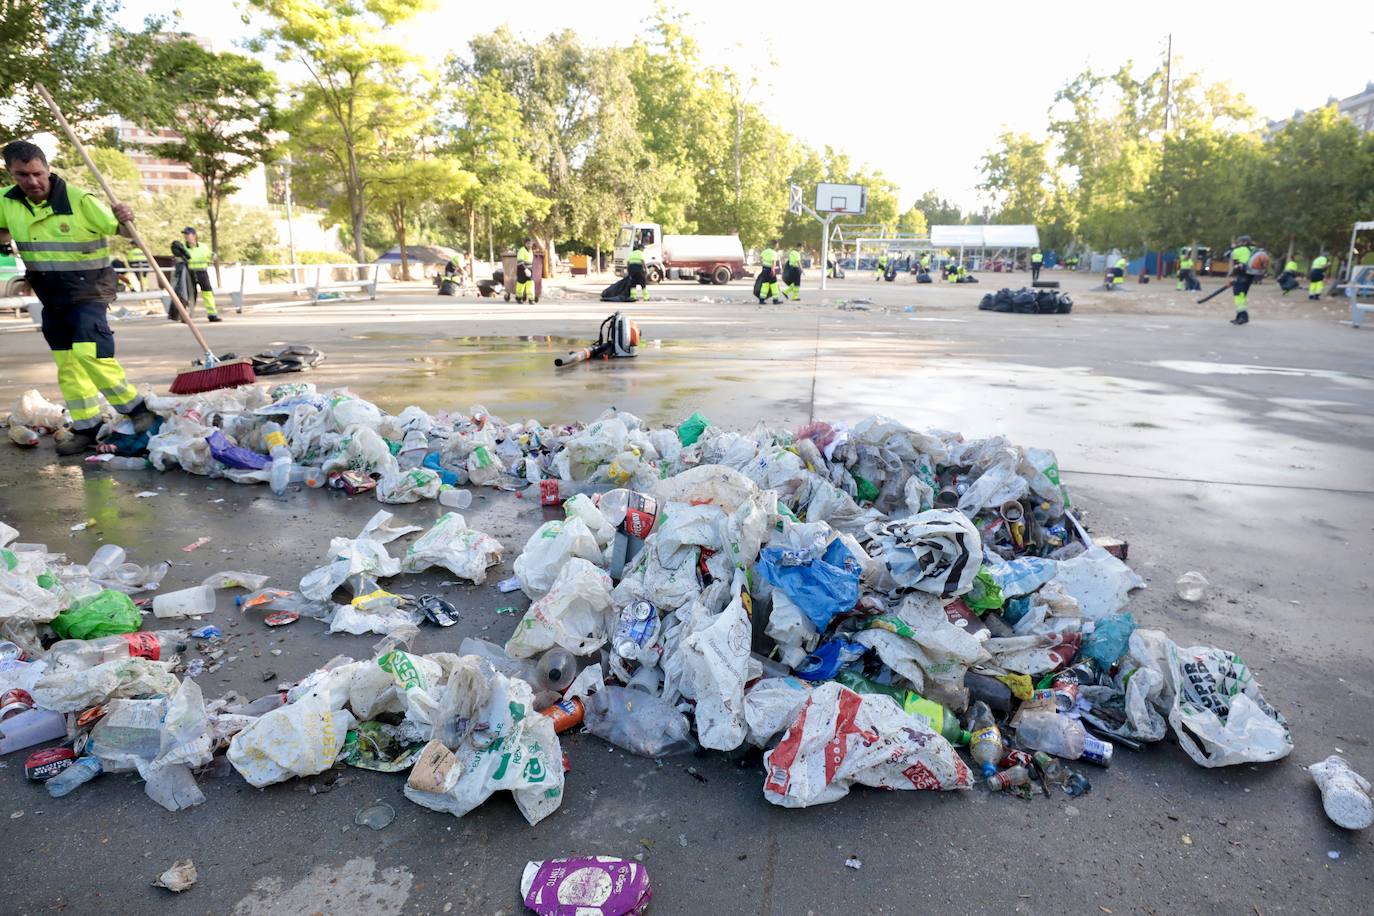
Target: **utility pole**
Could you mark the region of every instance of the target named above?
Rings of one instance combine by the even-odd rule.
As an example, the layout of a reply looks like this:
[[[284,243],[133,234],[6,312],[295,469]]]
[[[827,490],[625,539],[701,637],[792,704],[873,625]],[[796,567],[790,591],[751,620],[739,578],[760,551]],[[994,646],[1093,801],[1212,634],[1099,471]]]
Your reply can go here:
[[[1164,88],[1164,131],[1167,135],[1169,128],[1169,110],[1171,86],[1172,42],[1172,33],[1167,35],[1166,66],[1166,78]]]

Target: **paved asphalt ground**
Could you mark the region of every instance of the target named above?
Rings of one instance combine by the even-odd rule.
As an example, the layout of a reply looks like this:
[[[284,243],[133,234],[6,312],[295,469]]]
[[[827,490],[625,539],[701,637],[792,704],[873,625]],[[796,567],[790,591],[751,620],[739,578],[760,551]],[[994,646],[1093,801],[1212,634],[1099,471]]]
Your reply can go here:
[[[247,354],[276,342],[312,342],[329,360],[307,378],[323,388],[344,385],[394,411],[412,402],[431,410],[483,404],[498,416],[589,420],[611,403],[657,422],[676,422],[697,408],[721,424],[795,427],[813,417],[855,420],[877,411],[909,423],[1055,448],[1069,486],[1095,532],[1128,538],[1131,563],[1150,583],[1129,605],[1140,624],[1166,629],[1178,643],[1236,649],[1257,672],[1268,700],[1290,719],[1297,750],[1278,764],[1205,771],[1168,741],[1136,754],[1121,749],[1111,770],[1086,769],[1094,788],[1081,799],[857,791],[837,804],[790,812],[763,801],[759,766],[714,755],[654,763],[574,732],[562,742],[571,765],[562,810],[532,829],[504,796],[460,820],[414,806],[401,795],[402,779],[350,769],[331,785],[317,777],[255,791],[235,775],[205,781],[206,804],[174,815],[154,805],[131,775],[108,775],[59,801],[22,779],[22,754],[0,759],[0,828],[6,913],[234,913],[519,913],[518,878],[526,860],[574,854],[640,855],[652,874],[655,913],[1245,913],[1363,913],[1374,890],[1372,837],[1340,830],[1326,820],[1304,767],[1341,748],[1359,771],[1374,777],[1374,627],[1370,619],[1374,518],[1374,330],[1351,330],[1338,310],[1300,309],[1261,289],[1249,327],[1231,328],[1223,296],[1202,308],[1169,288],[1095,295],[1082,275],[1065,282],[1079,304],[1068,317],[978,313],[976,298],[1002,284],[987,274],[968,289],[844,280],[825,295],[807,286],[801,305],[751,305],[745,285],[656,287],[654,303],[628,306],[650,341],[637,359],[553,370],[553,355],[591,337],[610,307],[589,299],[590,282],[531,307],[439,298],[417,288],[390,292],[377,301],[252,310],[205,329],[219,348]],[[221,568],[260,572],[289,587],[318,563],[331,535],[353,535],[378,504],[328,491],[301,490],[278,502],[264,489],[170,473],[106,473],[55,460],[48,444],[27,453],[0,444],[0,516],[32,540],[86,559],[101,542],[120,542],[136,560],[172,559],[167,588],[186,586]],[[224,596],[213,621],[233,635],[230,664],[200,680],[208,698],[231,688],[252,696],[308,673],[339,652],[364,657],[373,637],[329,636],[312,620],[273,632],[239,616]],[[483,492],[468,519],[506,544],[506,556],[484,587],[442,587],[443,575],[398,579],[407,592],[439,591],[459,603],[465,618],[449,631],[424,630],[418,651],[453,650],[466,634],[503,641],[517,619],[494,612],[511,601],[494,588],[545,511],[506,494]],[[134,379],[161,389],[194,352],[180,327],[156,317],[115,323],[121,356]],[[53,370],[37,333],[0,321],[0,406],[35,385],[55,397]],[[161,870],[186,856],[197,862],[201,883],[179,898],[148,885]],[[1174,596],[1173,581],[1186,570],[1201,570],[1213,585],[1205,601],[1190,606]],[[355,811],[380,799],[396,807],[396,821],[380,832],[352,824]],[[425,523],[439,512],[434,504],[393,507],[400,518]],[[840,311],[838,300],[873,298],[868,311]],[[203,535],[213,540],[192,554],[178,549]],[[91,516],[98,524],[75,535],[68,527]]]

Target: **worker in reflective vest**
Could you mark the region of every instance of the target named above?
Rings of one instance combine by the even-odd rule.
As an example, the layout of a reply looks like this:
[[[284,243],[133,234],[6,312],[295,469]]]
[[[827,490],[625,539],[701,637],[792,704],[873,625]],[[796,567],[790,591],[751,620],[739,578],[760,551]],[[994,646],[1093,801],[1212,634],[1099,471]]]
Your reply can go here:
[[[1127,260],[1123,257],[1119,257],[1113,268],[1112,283],[1113,290],[1120,290],[1124,285],[1124,278],[1128,264]]]
[[[1030,257],[1030,264],[1033,282],[1039,279],[1040,272],[1043,264],[1043,254],[1037,250],[1032,253]]]
[[[1231,285],[1236,313],[1231,323],[1241,325],[1248,323],[1249,319],[1247,306],[1248,292],[1253,279],[1249,272],[1249,265],[1253,252],[1250,246],[1251,238],[1247,235],[1242,235],[1230,253],[1232,265]]]
[[[193,227],[187,227],[182,230],[183,244],[181,249],[185,254],[186,265],[191,279],[190,289],[193,295],[198,288],[200,297],[210,323],[222,321],[217,312],[217,308],[208,269],[213,256],[210,246],[198,241],[197,232]]]
[[[881,253],[878,258],[877,263],[877,271],[874,282],[882,280],[886,272],[888,262],[887,253]]]
[[[1325,270],[1329,263],[1328,258],[1322,253],[1312,261],[1309,276],[1309,299],[1315,300],[1319,299],[1323,291],[1324,285]]]
[[[775,247],[776,241],[764,248],[760,255],[761,269],[760,280],[755,293],[759,299],[759,304],[764,304],[771,297],[774,304],[781,303],[779,284],[775,267],[778,257]]]
[[[1176,286],[1176,290],[1191,290],[1193,274],[1195,263],[1189,252],[1185,248],[1180,254]]]
[[[516,303],[534,302],[534,285],[532,271],[532,254],[529,247],[531,241],[527,238],[517,251],[516,260],[516,276],[515,297]]]
[[[14,141],[3,147],[3,158],[15,185],[0,191],[0,251],[14,246],[25,261],[28,282],[42,304],[41,330],[57,365],[58,381],[71,419],[72,435],[56,444],[60,455],[75,455],[94,447],[102,420],[101,398],[132,421],[136,435],[148,430],[156,420],[114,356],[114,340],[105,315],[117,289],[106,236],[126,231],[120,224],[133,222],[132,208],[121,203],[112,210],[84,190],[71,186],[51,172],[42,149],[28,141]]]
[[[640,297],[643,301],[648,302],[647,279],[643,246],[640,241],[636,241],[626,260],[627,274],[630,282],[629,293],[631,302]]]
[[[788,252],[786,264],[783,271],[784,289],[784,296],[793,301],[799,301],[800,285],[802,273],[801,268],[801,251],[794,246]]]

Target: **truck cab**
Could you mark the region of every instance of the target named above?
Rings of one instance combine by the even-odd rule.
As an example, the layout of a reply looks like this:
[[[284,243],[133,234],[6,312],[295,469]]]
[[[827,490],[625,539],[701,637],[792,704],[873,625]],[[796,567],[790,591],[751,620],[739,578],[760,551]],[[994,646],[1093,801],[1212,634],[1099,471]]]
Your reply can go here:
[[[656,282],[663,277],[662,230],[660,224],[650,223],[629,223],[622,226],[617,236],[613,251],[613,265],[616,276],[624,276],[627,257],[636,243],[643,247],[645,268],[652,282]]]

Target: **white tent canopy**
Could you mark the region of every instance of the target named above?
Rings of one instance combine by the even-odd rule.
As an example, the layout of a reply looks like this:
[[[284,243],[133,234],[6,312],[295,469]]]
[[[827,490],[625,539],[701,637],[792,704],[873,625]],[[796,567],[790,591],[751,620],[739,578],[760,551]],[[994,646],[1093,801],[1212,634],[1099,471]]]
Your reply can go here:
[[[995,249],[1018,248],[1039,248],[1038,229],[1033,225],[935,225],[930,229],[930,241],[933,246],[945,248],[990,248]]]

